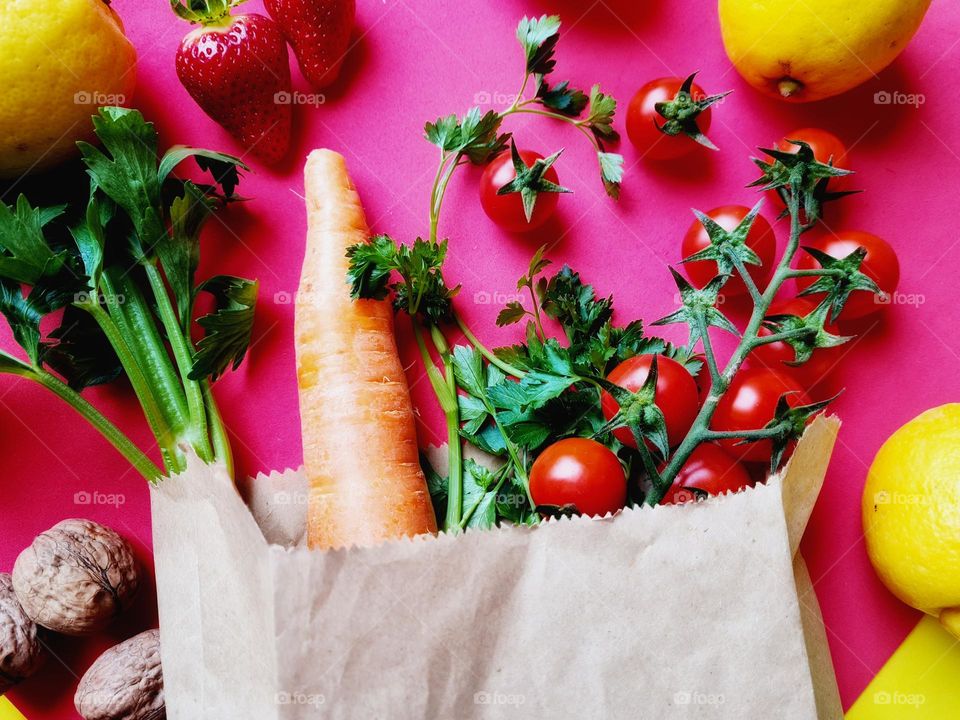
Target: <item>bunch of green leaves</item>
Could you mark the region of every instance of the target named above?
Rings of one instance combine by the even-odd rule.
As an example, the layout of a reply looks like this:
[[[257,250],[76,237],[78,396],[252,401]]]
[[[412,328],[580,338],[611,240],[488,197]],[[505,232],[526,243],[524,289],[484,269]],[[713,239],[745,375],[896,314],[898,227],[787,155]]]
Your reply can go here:
[[[76,395],[61,391],[51,370],[74,392],[127,375],[140,399],[169,471],[183,466],[179,442],[189,442],[205,460],[226,454],[226,439],[206,384],[242,361],[249,345],[258,283],[222,274],[197,284],[195,276],[200,256],[200,233],[211,216],[238,197],[234,193],[244,166],[238,159],[212,151],[176,146],[160,157],[155,129],[137,111],[107,106],[93,120],[100,147],[79,143],[90,181],[86,204],[75,207],[34,208],[23,195],[12,208],[0,202],[0,307],[27,359],[24,363],[4,353],[1,371],[10,369],[49,385],[88,416],[116,444],[123,440]],[[201,291],[213,295],[216,310],[196,320],[206,333],[195,349],[191,335],[196,297]],[[175,177],[172,170],[191,157],[212,181],[196,182]],[[44,338],[41,332],[41,321],[63,309],[59,324]]]
[[[605,189],[611,197],[619,197],[624,165],[622,155],[606,151],[606,143],[617,141],[620,137],[612,125],[617,103],[613,97],[602,92],[598,84],[594,84],[588,92],[572,87],[569,80],[552,82],[549,77],[556,67],[555,52],[559,40],[561,23],[558,15],[544,15],[538,18],[522,18],[517,29],[517,37],[525,56],[525,73],[522,89],[525,89],[530,79],[534,81],[535,95],[527,101],[523,100],[521,91],[514,105],[515,109],[531,105],[540,105],[548,112],[570,119],[574,125],[592,135]]]
[[[539,18],[522,18],[517,29],[517,37],[524,55],[524,73],[521,88],[512,104],[500,111],[490,110],[483,112],[475,106],[461,116],[450,114],[425,124],[424,133],[427,140],[442,150],[441,163],[431,200],[431,217],[434,228],[445,188],[454,170],[465,161],[482,166],[506,149],[512,134],[500,131],[504,118],[515,113],[533,113],[568,122],[588,136],[595,150],[605,190],[612,197],[619,198],[624,162],[621,155],[607,151],[606,144],[620,139],[612,124],[616,109],[616,99],[601,92],[599,85],[593,85],[588,94],[570,86],[569,81],[560,81],[551,86],[548,77],[556,67],[555,52],[559,39],[560,17],[545,15]],[[517,180],[500,190],[504,193],[517,192],[522,194],[527,217],[531,217],[537,192],[565,192],[561,187],[543,187],[542,175],[559,153],[555,153],[547,160],[528,168],[519,163]],[[528,98],[523,95],[532,79],[535,89],[534,95]]]
[[[447,250],[447,242],[431,243],[419,238],[410,246],[397,243],[389,236],[381,234],[373,237],[369,242],[351,246],[347,252],[350,262],[347,279],[351,287],[351,297],[383,299],[392,293],[394,306],[399,311],[405,311],[414,317],[421,313],[429,322],[438,323],[450,317],[452,300],[459,291],[459,286],[450,289],[443,280],[442,269]],[[401,280],[392,282],[395,272]]]

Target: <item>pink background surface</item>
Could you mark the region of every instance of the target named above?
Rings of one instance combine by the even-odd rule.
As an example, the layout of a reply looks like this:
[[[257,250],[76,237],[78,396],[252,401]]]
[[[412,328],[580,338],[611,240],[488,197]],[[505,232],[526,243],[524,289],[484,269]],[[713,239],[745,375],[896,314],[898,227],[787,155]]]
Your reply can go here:
[[[203,271],[258,276],[263,287],[250,361],[216,386],[243,473],[301,464],[292,340],[292,306],[273,299],[297,289],[304,231],[301,163],[309,148],[327,146],[345,154],[374,229],[408,240],[426,231],[427,199],[437,154],[421,137],[423,121],[471,106],[477,94],[507,95],[519,86],[520,57],[512,34],[520,15],[560,12],[565,22],[557,75],[584,87],[596,81],[624,103],[641,84],[655,77],[701,70],[699,82],[711,91],[736,90],[715,112],[711,137],[722,149],[692,172],[678,173],[643,163],[627,141],[621,144],[628,171],[620,204],[605,199],[586,142],[568,127],[523,119],[508,121],[521,145],[545,153],[567,148],[556,168],[573,195],[562,197],[556,219],[534,237],[506,236],[485,218],[476,199],[479,172],[470,168],[451,184],[440,230],[452,240],[447,280],[465,286],[458,307],[491,346],[513,339],[515,332],[492,327],[498,304],[481,304],[486,297],[510,294],[532,251],[543,241],[559,240],[552,257],[575,267],[603,293],[614,293],[620,318],[656,319],[672,309],[675,291],[665,265],[679,260],[679,240],[692,219],[688,208],[755,202],[745,185],[756,176],[749,154],[798,127],[820,124],[845,139],[864,194],[830,210],[828,226],[873,231],[894,243],[902,262],[901,291],[922,295],[922,305],[893,305],[884,321],[855,344],[836,382],[848,388],[835,407],[845,425],[804,545],[824,615],[845,707],[850,705],[918,619],[879,584],[864,553],[859,507],[866,469],[880,444],[893,430],[924,409],[959,398],[960,337],[953,318],[960,254],[955,231],[958,116],[955,112],[960,5],[936,0],[917,38],[890,70],[842,98],[808,106],[789,106],[760,96],[739,78],[723,52],[714,3],[692,0],[669,2],[506,0],[494,3],[429,0],[358,0],[358,43],[324,107],[297,107],[294,146],[285,167],[256,170],[240,188],[253,201],[232,211],[205,236]],[[10,571],[17,553],[38,533],[66,516],[87,516],[113,526],[132,540],[149,566],[149,510],[146,486],[96,433],[38,387],[4,376],[0,378],[0,570]],[[186,27],[160,2],[114,1],[140,54],[140,82],[134,104],[157,124],[164,146],[176,142],[240,152],[231,139],[196,107],[175,78],[173,56]],[[73,685],[100,649],[156,622],[151,586],[132,611],[103,638],[54,642],[58,659],[11,695],[31,718],[71,718]],[[439,412],[409,343],[402,350],[420,417],[421,443],[441,442]],[[89,394],[146,447],[149,436],[122,386]],[[878,90],[924,94],[921,107],[874,104]],[[121,493],[117,506],[75,504],[76,492]],[[295,86],[308,90],[295,71]],[[256,0],[244,10],[261,11]]]

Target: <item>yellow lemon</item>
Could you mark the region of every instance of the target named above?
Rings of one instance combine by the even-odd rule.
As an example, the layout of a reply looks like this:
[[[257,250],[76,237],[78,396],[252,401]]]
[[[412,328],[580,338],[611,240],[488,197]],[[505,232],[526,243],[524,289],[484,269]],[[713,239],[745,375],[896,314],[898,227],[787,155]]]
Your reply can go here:
[[[868,554],[881,580],[899,598],[915,608],[938,617],[948,630],[960,637],[960,404],[949,404],[926,411],[896,431],[881,447],[869,471],[862,501],[863,523]]]
[[[136,52],[124,34],[122,24],[114,11],[102,0],[0,0],[0,77],[4,87],[0,95],[0,177],[9,178],[58,164],[75,152],[77,140],[90,138],[92,131],[91,116],[99,105],[128,104],[134,89]]]
[[[906,46],[917,30],[932,0],[719,0],[719,15],[724,44],[729,58],[748,83],[766,93],[797,102],[814,101],[840,94],[866,81],[891,63]]]

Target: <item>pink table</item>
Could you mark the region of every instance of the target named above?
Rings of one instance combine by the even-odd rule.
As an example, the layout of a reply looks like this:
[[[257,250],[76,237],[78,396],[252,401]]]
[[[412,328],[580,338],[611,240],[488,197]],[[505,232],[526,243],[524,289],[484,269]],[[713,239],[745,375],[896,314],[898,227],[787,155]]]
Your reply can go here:
[[[513,31],[521,15],[560,11],[566,24],[557,71],[582,86],[595,81],[624,102],[649,78],[698,70],[707,89],[737,91],[716,111],[711,137],[723,149],[691,176],[645,166],[628,142],[621,145],[629,170],[620,204],[604,198],[585,142],[568,128],[519,120],[511,125],[522,145],[545,153],[567,147],[557,166],[562,180],[575,194],[562,198],[557,218],[534,238],[501,234],[484,216],[476,199],[479,171],[469,170],[450,187],[441,233],[452,238],[448,280],[465,286],[458,306],[491,345],[509,341],[515,332],[492,327],[499,306],[482,301],[510,294],[532,251],[543,241],[561,238],[553,257],[571,264],[604,293],[615,293],[621,318],[656,319],[672,309],[674,289],[665,265],[679,260],[679,239],[691,220],[689,208],[754,202],[745,185],[756,176],[748,155],[798,126],[819,125],[838,133],[851,147],[858,185],[867,191],[828,217],[831,227],[871,230],[895,243],[903,265],[901,289],[922,302],[892,306],[884,323],[856,343],[838,381],[848,389],[834,407],[845,422],[829,475],[803,546],[823,610],[845,707],[850,705],[916,621],[917,615],[897,602],[877,581],[864,553],[859,508],[865,472],[878,446],[897,427],[927,407],[957,399],[960,338],[951,322],[960,257],[955,230],[958,117],[956,113],[959,7],[944,0],[935,2],[919,35],[896,64],[873,82],[839,99],[801,108],[762,98],[739,79],[723,52],[715,10],[709,3],[600,0],[585,13],[575,0],[452,3],[441,0],[359,1],[359,41],[325,106],[297,108],[294,149],[286,166],[247,176],[241,190],[254,201],[229,213],[230,231],[215,225],[206,236],[203,273],[226,272],[260,277],[261,302],[251,359],[216,387],[244,472],[296,466],[301,462],[292,340],[292,306],[283,301],[297,288],[304,230],[301,159],[313,147],[329,146],[345,154],[374,229],[408,240],[426,231],[426,201],[437,154],[420,136],[424,120],[469,107],[476,98],[514,93],[520,76]],[[37,533],[66,517],[86,515],[128,535],[149,566],[150,531],[147,487],[93,431],[38,387],[0,377],[0,484],[0,569],[9,571],[17,554]],[[157,123],[164,144],[186,143],[237,152],[234,143],[194,105],[174,76],[173,55],[186,27],[160,2],[114,1],[140,54],[140,82],[135,104]],[[107,638],[56,642],[57,661],[11,696],[30,718],[71,718],[74,681],[102,648],[155,622],[152,586]],[[420,416],[421,443],[441,442],[439,412],[408,343],[403,350]],[[122,386],[89,393],[146,446],[148,436]],[[874,92],[922,93],[926,101],[920,107],[874,104]],[[92,492],[120,494],[115,505],[82,503]],[[244,8],[261,11],[257,0]]]

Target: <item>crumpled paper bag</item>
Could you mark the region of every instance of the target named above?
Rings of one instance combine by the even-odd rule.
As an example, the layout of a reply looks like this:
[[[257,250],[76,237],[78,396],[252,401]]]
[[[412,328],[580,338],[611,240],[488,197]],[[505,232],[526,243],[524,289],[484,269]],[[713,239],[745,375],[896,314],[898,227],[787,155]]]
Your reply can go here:
[[[836,719],[842,716],[819,609],[805,566],[795,551],[824,476],[839,422],[821,417],[810,426],[786,470],[768,483],[747,491],[682,506],[630,509],[606,519],[573,518],[551,521],[533,529],[510,527],[461,535],[396,540],[374,548],[313,552],[302,546],[306,502],[305,481],[297,471],[262,476],[242,485],[249,509],[222,468],[193,461],[184,474],[164,480],[153,492],[153,522],[167,716],[172,720],[403,719],[548,718],[721,718]]]

